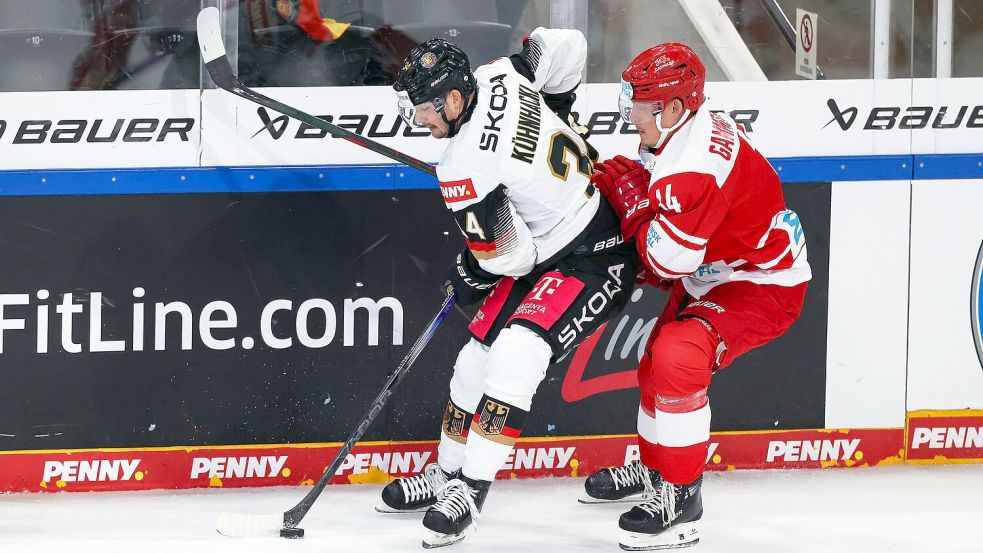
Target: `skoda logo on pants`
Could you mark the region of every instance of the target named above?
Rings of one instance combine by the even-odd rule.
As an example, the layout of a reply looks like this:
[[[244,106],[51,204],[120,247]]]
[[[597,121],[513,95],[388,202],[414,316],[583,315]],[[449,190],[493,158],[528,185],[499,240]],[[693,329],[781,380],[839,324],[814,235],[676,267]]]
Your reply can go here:
[[[980,281],[983,279],[983,244],[982,242],[977,257],[973,276],[971,298],[971,313],[972,329],[977,355],[983,369],[983,327],[981,324],[980,314],[983,309],[983,282]]]

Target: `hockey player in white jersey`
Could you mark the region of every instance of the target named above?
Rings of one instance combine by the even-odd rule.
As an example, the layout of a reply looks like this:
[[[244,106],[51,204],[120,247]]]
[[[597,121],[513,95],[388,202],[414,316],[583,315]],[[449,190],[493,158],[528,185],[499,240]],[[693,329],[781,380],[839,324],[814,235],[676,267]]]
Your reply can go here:
[[[469,327],[472,337],[457,356],[442,425],[437,463],[416,476],[391,482],[384,490],[380,512],[424,510],[425,548],[458,542],[481,511],[490,485],[514,446],[535,393],[548,368],[623,308],[634,284],[638,255],[622,241],[617,215],[591,183],[592,150],[566,121],[586,61],[587,41],[579,31],[537,28],[525,41],[522,53],[492,61],[472,72],[465,52],[443,39],[433,39],[412,50],[395,83],[400,113],[410,125],[429,128],[433,137],[450,139],[436,171],[442,194],[468,244],[454,261],[446,285],[463,305],[484,301]]]

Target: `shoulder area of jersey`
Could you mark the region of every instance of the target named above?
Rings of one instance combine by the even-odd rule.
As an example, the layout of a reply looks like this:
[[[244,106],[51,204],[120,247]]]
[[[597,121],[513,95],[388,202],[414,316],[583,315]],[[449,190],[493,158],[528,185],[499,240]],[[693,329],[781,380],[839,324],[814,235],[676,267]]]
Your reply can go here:
[[[450,142],[444,151],[437,165],[437,175],[439,180],[456,180],[460,174],[470,175],[481,174],[498,167],[498,160],[495,150],[487,147],[487,140],[482,139],[483,133],[482,129],[483,123],[479,123],[480,119],[476,119],[474,115],[479,115],[476,111],[472,118]]]
[[[717,157],[726,163],[732,164],[739,148],[740,132],[739,127],[733,119],[724,113],[707,110],[703,127],[703,139],[707,141],[707,153],[712,157]]]
[[[506,140],[505,136],[514,121],[517,103],[508,99],[522,82],[517,80],[519,77],[508,58],[501,58],[478,68],[475,74],[475,82],[478,89],[473,110],[468,121],[444,152],[441,163],[473,168],[488,167],[489,160],[496,159]]]
[[[484,152],[476,151],[476,148],[466,147],[453,148],[453,144],[446,151],[436,167],[437,180],[442,183],[467,182],[477,181],[482,182],[496,182],[500,179],[485,171],[498,164]]]
[[[693,117],[693,120],[679,131],[679,135],[671,137],[665,148],[664,155],[660,155],[653,171],[653,179],[661,178],[666,175],[684,172],[711,174],[722,183],[733,167],[740,148],[740,140],[736,123],[725,114],[713,112],[702,106]]]
[[[478,87],[486,87],[492,85],[492,80],[505,73],[507,79],[522,77],[515,69],[511,61],[508,57],[500,57],[480,66],[474,70],[475,81]]]

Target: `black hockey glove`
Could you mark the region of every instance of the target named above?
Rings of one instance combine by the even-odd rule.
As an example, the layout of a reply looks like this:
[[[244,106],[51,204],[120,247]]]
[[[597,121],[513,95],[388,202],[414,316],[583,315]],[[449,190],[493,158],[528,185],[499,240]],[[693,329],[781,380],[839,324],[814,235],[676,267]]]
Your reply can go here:
[[[457,297],[457,303],[464,306],[473,304],[483,299],[488,295],[493,287],[503,277],[488,272],[481,268],[470,249],[466,249],[457,256],[448,273],[448,280],[444,283],[445,294],[455,293]]]
[[[576,120],[571,118],[571,111],[576,98],[576,93],[572,90],[564,93],[552,94],[540,92],[547,106],[552,111],[562,120],[569,124],[572,119],[576,124]],[[587,133],[586,127],[581,127],[583,131],[574,128],[575,131],[583,135]]]
[[[588,148],[588,156],[595,161],[598,159],[598,152],[589,142],[590,132],[589,128],[579,123],[576,117],[572,112],[572,106],[576,99],[576,94],[572,91],[564,93],[554,94],[541,93],[547,106],[563,121],[575,132],[583,138]]]

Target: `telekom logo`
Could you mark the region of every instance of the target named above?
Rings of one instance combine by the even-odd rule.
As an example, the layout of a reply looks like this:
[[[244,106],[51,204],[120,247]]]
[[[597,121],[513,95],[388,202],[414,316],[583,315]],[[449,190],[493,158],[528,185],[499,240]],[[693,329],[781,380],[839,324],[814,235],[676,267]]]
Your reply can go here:
[[[531,299],[538,301],[543,301],[542,295],[544,294],[553,295],[563,281],[563,279],[549,276],[543,276],[532,291],[533,292]]]

